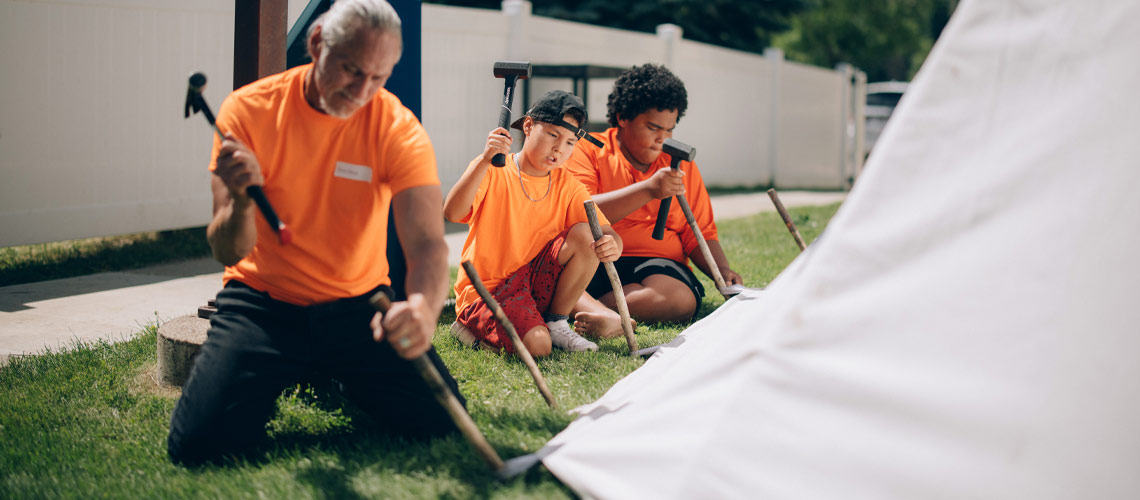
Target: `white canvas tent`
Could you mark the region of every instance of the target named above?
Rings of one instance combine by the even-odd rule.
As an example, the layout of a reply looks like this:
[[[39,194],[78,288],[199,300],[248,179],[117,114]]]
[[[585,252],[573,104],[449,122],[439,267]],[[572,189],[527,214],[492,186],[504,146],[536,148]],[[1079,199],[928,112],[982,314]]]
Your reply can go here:
[[[976,0],[963,2],[896,112],[862,177],[822,237],[763,292],[736,298],[691,328],[592,405],[538,454],[547,468],[582,496],[608,498],[966,499],[1140,499],[1140,233],[1140,1]]]

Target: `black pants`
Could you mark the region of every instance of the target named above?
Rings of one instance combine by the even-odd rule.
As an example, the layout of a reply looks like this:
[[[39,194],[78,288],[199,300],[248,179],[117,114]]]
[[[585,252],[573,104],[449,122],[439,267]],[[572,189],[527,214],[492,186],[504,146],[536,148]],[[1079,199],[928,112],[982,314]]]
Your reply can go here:
[[[374,311],[367,302],[368,295],[304,307],[273,300],[267,294],[232,280],[218,295],[209,333],[172,415],[167,447],[173,462],[195,464],[251,448],[266,439],[265,425],[275,412],[275,402],[284,389],[301,381],[329,375],[343,384],[347,397],[387,429],[412,437],[427,437],[456,431],[454,423],[410,362],[398,356],[387,342],[374,342],[369,324]],[[427,353],[453,392],[465,404],[456,384],[433,348]]]

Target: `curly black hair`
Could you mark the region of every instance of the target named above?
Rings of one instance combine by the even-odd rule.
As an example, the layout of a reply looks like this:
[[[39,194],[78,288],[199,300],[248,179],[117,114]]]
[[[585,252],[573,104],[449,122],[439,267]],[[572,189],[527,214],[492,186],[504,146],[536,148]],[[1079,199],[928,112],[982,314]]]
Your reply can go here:
[[[661,110],[678,110],[677,120],[684,116],[687,106],[687,93],[682,81],[664,66],[649,63],[631,68],[623,73],[617,80],[608,98],[607,118],[611,126],[617,127],[619,118],[632,119],[651,108]]]

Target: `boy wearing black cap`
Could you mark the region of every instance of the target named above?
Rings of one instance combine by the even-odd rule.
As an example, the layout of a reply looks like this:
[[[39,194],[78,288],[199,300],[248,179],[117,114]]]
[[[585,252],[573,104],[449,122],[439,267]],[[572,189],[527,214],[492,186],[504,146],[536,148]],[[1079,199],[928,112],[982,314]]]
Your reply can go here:
[[[484,284],[503,308],[533,356],[549,356],[552,346],[571,351],[597,350],[597,345],[574,333],[567,320],[601,262],[613,262],[621,253],[621,241],[600,212],[604,236],[594,243],[582,202],[591,199],[586,187],[561,168],[583,134],[587,116],[581,98],[557,89],[546,94],[511,127],[524,131],[526,140],[520,153],[510,154],[512,140],[507,130],[498,127],[489,134],[484,151],[473,159],[444,202],[444,215],[448,220],[470,224],[470,230],[462,251],[462,258],[473,262]],[[455,286],[457,319],[451,330],[463,343],[514,350],[506,334],[461,268]],[[504,168],[491,168],[491,158],[499,152],[508,156]]]

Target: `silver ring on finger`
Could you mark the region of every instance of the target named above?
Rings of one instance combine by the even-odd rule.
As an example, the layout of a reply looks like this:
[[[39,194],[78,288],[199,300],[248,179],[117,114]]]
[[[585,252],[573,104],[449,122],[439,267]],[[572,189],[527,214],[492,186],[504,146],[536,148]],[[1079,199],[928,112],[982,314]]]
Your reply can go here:
[[[405,337],[400,338],[398,341],[398,345],[401,349],[405,349],[409,348],[412,344],[412,342],[410,338],[405,336]]]

